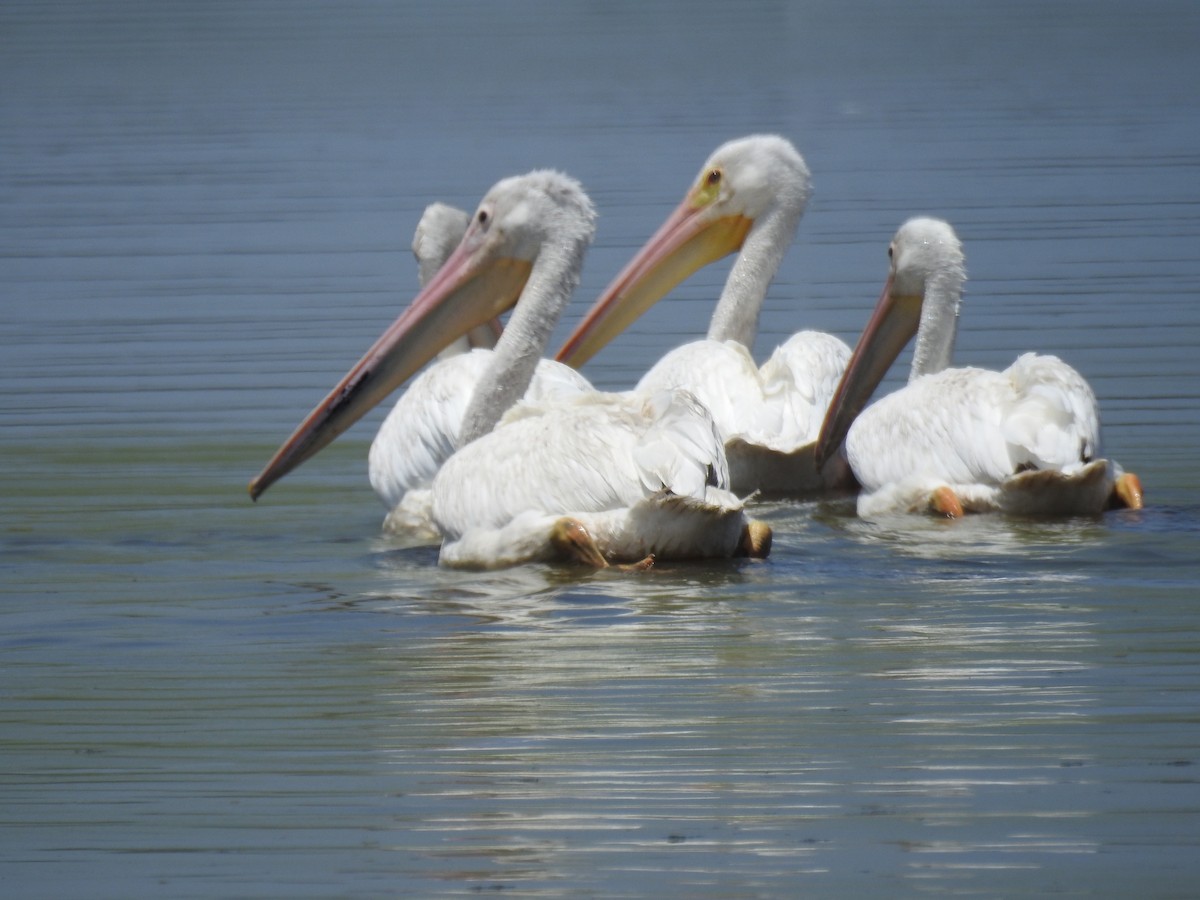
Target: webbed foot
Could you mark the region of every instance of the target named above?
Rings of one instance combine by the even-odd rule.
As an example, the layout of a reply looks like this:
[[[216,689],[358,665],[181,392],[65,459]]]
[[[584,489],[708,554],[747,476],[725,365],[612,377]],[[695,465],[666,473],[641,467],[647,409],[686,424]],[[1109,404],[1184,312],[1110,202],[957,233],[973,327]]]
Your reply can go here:
[[[769,555],[772,543],[773,535],[771,527],[767,523],[757,520],[748,520],[743,530],[738,549],[738,555],[754,558],[765,558]]]
[[[631,572],[644,571],[652,568],[655,562],[655,558],[654,554],[649,554],[641,560],[631,563],[614,566],[618,570],[624,572]]]
[[[1114,483],[1109,505],[1114,508],[1142,509],[1144,505],[1142,485],[1138,476],[1133,473],[1123,473]]]
[[[943,517],[954,519],[961,518],[964,514],[962,503],[956,493],[948,486],[943,485],[932,492],[929,499],[928,508],[930,512]]]

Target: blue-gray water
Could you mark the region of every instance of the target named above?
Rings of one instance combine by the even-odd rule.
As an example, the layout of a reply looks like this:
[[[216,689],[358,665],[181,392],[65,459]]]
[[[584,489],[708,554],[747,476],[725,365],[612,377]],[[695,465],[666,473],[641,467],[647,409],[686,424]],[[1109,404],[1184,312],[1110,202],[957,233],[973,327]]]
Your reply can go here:
[[[1200,343],[1200,8],[1191,2],[605,3],[23,2],[0,7],[1,360],[0,878],[9,897],[346,897],[467,895],[761,897],[898,895],[1188,897],[1200,890]],[[550,164],[581,179],[602,213],[581,289],[559,336],[677,201],[707,154],[725,139],[761,130],[787,134],[809,159],[817,192],[764,313],[759,354],[800,326],[856,337],[883,283],[886,243],[903,218],[922,211],[950,218],[965,241],[971,275],[957,354],[963,362],[1002,367],[1027,348],[1063,355],[1090,379],[1102,403],[1109,452],[1144,480],[1149,508],[1086,522],[858,522],[844,503],[769,506],[778,541],[769,562],[661,567],[635,576],[526,567],[487,575],[438,570],[435,549],[390,546],[365,477],[365,451],[381,412],[251,505],[244,486],[286,434],[412,295],[411,228],[431,199],[471,206],[498,177]],[[701,331],[725,272],[719,265],[691,280],[588,367],[601,387],[626,387],[663,350]]]

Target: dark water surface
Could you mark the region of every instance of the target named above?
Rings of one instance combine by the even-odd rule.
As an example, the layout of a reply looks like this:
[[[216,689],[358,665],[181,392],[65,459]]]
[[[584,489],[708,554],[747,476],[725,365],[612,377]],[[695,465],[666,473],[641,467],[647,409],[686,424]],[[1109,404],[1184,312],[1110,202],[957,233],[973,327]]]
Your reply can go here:
[[[347,897],[458,895],[763,897],[896,895],[1191,897],[1200,889],[1200,312],[1200,7],[1188,2],[618,3],[8,2],[0,10],[0,359],[0,534],[0,880],[11,897]],[[963,362],[1002,367],[1025,349],[1062,354],[1090,379],[1102,403],[1109,453],[1144,478],[1149,509],[1068,523],[857,521],[846,503],[776,505],[761,510],[777,530],[769,562],[660,567],[637,576],[528,567],[486,575],[438,570],[435,548],[397,548],[378,532],[382,513],[365,481],[365,450],[382,411],[251,506],[244,485],[293,426],[412,295],[411,228],[432,199],[471,206],[498,177],[550,164],[580,178],[601,210],[599,235],[560,335],[678,200],[705,156],[725,139],[761,130],[787,134],[809,159],[817,192],[764,312],[759,354],[800,326],[856,337],[883,283],[887,240],[909,214],[948,217],[964,238],[971,275],[957,354]],[[717,265],[674,293],[587,369],[601,387],[626,387],[665,349],[701,331],[726,270]]]

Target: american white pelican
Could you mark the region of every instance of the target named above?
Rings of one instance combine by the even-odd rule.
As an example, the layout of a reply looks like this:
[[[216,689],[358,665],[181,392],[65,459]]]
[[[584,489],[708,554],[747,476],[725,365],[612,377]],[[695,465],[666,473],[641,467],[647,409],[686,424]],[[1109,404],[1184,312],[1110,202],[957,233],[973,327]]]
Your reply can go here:
[[[921,217],[902,224],[889,248],[890,270],[880,301],[857,346],[825,419],[817,449],[818,462],[832,456],[845,438],[847,459],[862,488],[857,505],[860,516],[927,510],[954,518],[966,511],[998,510],[1015,514],[1041,516],[1095,514],[1113,504],[1141,507],[1141,489],[1137,479],[1101,456],[1099,417],[1094,393],[1081,375],[1056,357],[1026,353],[1002,373],[975,368],[950,368],[965,271],[963,251],[954,230],[944,221]],[[859,412],[896,357],[915,333],[916,343],[908,385]]]
[[[389,511],[384,522],[385,530],[424,540],[435,540],[441,536],[432,522],[431,487],[434,475],[457,448],[465,410],[475,388],[490,366],[493,348],[500,332],[496,321],[476,327],[441,350],[438,361],[415,378],[389,413],[372,443],[368,459],[369,482]],[[465,234],[471,216],[466,212],[437,202],[427,207],[414,233],[412,248],[418,262],[420,283],[423,288],[444,263]],[[588,381],[574,369],[553,361],[540,359],[525,398],[536,401],[592,390]]]
[[[682,202],[604,292],[558,353],[557,359],[579,367],[666,293],[701,267],[735,251],[740,251],[716,306],[706,338],[671,350],[643,376],[635,390],[686,389],[709,409],[723,434],[733,490],[780,496],[809,494],[848,485],[848,472],[833,465],[818,473],[812,455],[821,419],[851,352],[841,339],[816,331],[798,331],[759,368],[751,355],[763,301],[803,215],[811,191],[810,176],[804,160],[789,141],[776,135],[756,135],[728,142],[715,150]]]
[[[552,328],[578,282],[584,253],[594,232],[594,211],[578,183],[558,173],[540,171],[499,182],[484,198],[458,248],[410,306],[307,419],[250,486],[253,496],[323,447],[451,339],[493,317],[521,296],[464,413],[459,451],[445,463],[433,483],[434,522],[445,538],[440,559],[449,565],[496,566],[537,559],[571,559],[594,565],[641,561],[652,555],[668,558],[747,555],[764,556],[769,550],[770,528],[747,519],[740,501],[725,489],[727,472],[719,438],[705,410],[684,394],[667,392],[635,399],[599,395],[538,405],[519,405],[500,421],[525,392]]]

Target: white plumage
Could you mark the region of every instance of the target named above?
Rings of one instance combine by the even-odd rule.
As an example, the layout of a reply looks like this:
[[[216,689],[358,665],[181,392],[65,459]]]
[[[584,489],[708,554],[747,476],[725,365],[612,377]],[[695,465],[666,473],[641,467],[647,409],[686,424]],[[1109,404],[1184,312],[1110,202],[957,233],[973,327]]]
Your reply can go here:
[[[494,351],[477,348],[438,361],[424,370],[397,401],[373,441],[369,452],[368,471],[371,485],[389,511],[383,524],[386,530],[416,538],[437,539],[440,535],[432,521],[430,488],[436,473],[458,448],[466,409],[475,389],[490,367]],[[573,369],[549,360],[540,360],[524,399],[533,403],[553,400],[593,390],[585,378]]]
[[[710,410],[724,438],[734,491],[781,495],[808,494],[840,486],[847,472],[831,467],[819,474],[813,460],[813,448],[825,410],[851,353],[844,342],[826,333],[803,331],[791,336],[760,368],[751,357],[762,304],[805,209],[811,189],[807,165],[789,141],[775,135],[758,135],[725,143],[706,162],[686,198],[606,290],[558,354],[559,359],[579,366],[650,306],[697,269],[729,253],[739,251],[712,317],[707,338],[672,350],[644,375],[635,389],[642,392],[669,389],[686,389]]]
[[[902,225],[889,250],[891,269],[880,303],[859,344],[828,414],[818,453],[828,456],[845,437],[846,458],[863,489],[857,502],[860,516],[927,509],[953,516],[966,511],[1000,510],[1023,515],[1096,514],[1115,502],[1140,506],[1140,485],[1101,456],[1099,416],[1094,392],[1080,374],[1057,357],[1025,353],[1003,372],[972,368],[949,368],[965,271],[960,243],[948,223],[919,217]],[[855,416],[914,331],[918,338],[909,385],[883,398]]]
[[[822,332],[802,331],[788,338],[761,367],[756,365],[747,348],[736,340],[691,342],[669,352],[639,380],[636,391],[645,392],[675,388],[686,389],[711,411],[724,439],[733,488],[740,492],[758,491],[765,495],[802,495],[834,488],[842,482],[842,475],[820,477],[811,459],[816,437],[826,409],[849,356],[849,348],[837,338]]]
[[[472,330],[443,349],[438,359],[413,380],[385,419],[371,445],[368,458],[368,474],[371,485],[389,511],[383,524],[386,530],[419,539],[436,539],[440,536],[432,521],[430,488],[437,471],[458,447],[463,420],[471,396],[490,364],[499,328],[490,324]],[[423,288],[444,263],[465,234],[470,218],[468,213],[437,202],[426,209],[414,232],[412,251],[418,263],[420,284]],[[536,402],[592,390],[588,381],[573,368],[548,360],[540,360],[524,398]]]
[[[638,562],[651,555],[673,558],[766,554],[770,530],[747,522],[739,500],[724,489],[728,479],[721,444],[706,410],[684,395],[670,392],[642,398],[591,393],[578,398],[513,405],[528,380],[527,355],[540,352],[579,278],[584,249],[591,238],[594,214],[581,188],[564,177],[543,174],[502,182],[485,199],[463,245],[475,240],[486,254],[532,255],[531,273],[506,332],[496,346],[491,373],[481,381],[466,412],[462,448],[444,464],[433,484],[433,519],[445,537],[441,558],[445,564],[467,566],[508,565],[527,560],[569,558],[601,566],[610,561]],[[487,389],[496,383],[509,386],[505,393]],[[523,342],[509,343],[513,334],[524,334]]]
[[[653,555],[662,558],[727,557],[752,552],[744,543],[747,525],[740,501],[729,492],[719,436],[705,410],[684,393],[664,392],[642,398],[597,393],[550,405],[523,404],[503,419],[496,430],[463,448],[446,463],[434,482],[434,517],[446,535],[441,558],[446,564],[485,567],[572,555],[563,544],[564,518],[590,535],[603,560],[637,561]]]
[[[744,555],[766,556],[771,529],[746,519],[740,501],[726,490],[727,474],[721,444],[708,412],[683,393],[663,393],[642,399],[589,393],[572,401],[547,397],[537,404],[518,404],[530,385],[550,332],[579,280],[584,254],[593,236],[595,215],[590,201],[577,182],[556,172],[539,171],[499,182],[483,199],[459,245],[412,303],[289,438],[250,487],[253,497],[326,445],[447,344],[516,303],[511,317],[491,354],[470,353],[467,360],[486,357],[464,408],[447,413],[460,424],[455,441],[439,426],[423,465],[431,465],[448,444],[457,449],[433,480],[430,507],[434,526],[444,537],[442,561],[450,565],[499,566],[530,560],[572,560],[602,567],[612,562],[646,563],[650,554],[673,558]],[[426,381],[435,397],[440,378],[432,374]],[[443,390],[459,398],[453,382]]]

